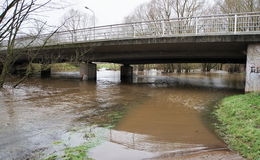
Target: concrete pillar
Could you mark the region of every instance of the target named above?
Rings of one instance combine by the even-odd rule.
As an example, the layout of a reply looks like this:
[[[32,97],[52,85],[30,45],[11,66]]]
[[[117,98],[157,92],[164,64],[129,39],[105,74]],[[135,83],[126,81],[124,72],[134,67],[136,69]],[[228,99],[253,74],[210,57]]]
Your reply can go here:
[[[132,67],[129,65],[123,64],[125,65],[121,66],[121,74],[120,79],[121,77],[121,82],[126,83],[132,83],[133,81],[133,67]]]
[[[51,67],[48,65],[43,65],[42,63],[41,68],[41,78],[47,78],[51,77]]]
[[[0,62],[0,74],[1,74],[3,67],[3,66]]]
[[[245,92],[253,92],[260,91],[260,43],[256,44],[252,44],[248,45],[247,54],[246,75],[246,81]]]
[[[97,74],[97,68],[96,64],[92,63],[81,63],[80,66],[80,75],[82,80],[96,80]]]

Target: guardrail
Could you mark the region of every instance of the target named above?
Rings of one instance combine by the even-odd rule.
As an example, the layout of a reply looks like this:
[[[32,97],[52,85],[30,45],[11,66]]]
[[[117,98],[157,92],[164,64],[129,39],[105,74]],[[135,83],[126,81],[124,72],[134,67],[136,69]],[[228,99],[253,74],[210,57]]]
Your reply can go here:
[[[74,30],[63,31],[53,34],[51,38],[48,40],[47,45],[51,45],[69,43],[83,42],[105,40],[133,39],[139,38],[160,37],[190,36],[203,35],[214,35],[245,34],[260,34],[260,12],[252,12],[250,13],[229,14],[223,15],[216,15],[195,17],[177,18],[166,20],[151,21],[139,22],[120,24],[101,26],[94,27]],[[51,34],[44,34],[36,38],[32,36],[33,37],[26,37],[20,38],[16,40],[16,47],[23,47],[29,44],[29,42],[31,46],[39,46],[43,44],[46,39]]]

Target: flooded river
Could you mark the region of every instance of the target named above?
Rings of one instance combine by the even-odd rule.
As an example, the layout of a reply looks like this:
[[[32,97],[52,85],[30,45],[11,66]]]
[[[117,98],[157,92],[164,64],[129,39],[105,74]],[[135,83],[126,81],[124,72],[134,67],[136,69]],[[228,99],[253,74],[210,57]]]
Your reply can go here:
[[[244,75],[240,74],[213,73],[209,74],[194,73],[177,75],[178,74],[164,74],[154,71],[135,73],[134,84],[120,84],[120,73],[117,71],[99,71],[97,82],[85,82],[78,79],[78,73],[64,73],[54,74],[52,79],[48,79],[32,78],[22,84],[16,89],[11,89],[11,83],[6,85],[4,89],[0,91],[0,159],[38,159],[54,152],[55,148],[54,142],[61,140],[72,131],[76,132],[77,128],[83,128],[94,123],[98,124],[107,120],[106,118],[111,112],[127,108],[127,112],[117,124],[114,129],[107,129],[104,140],[89,151],[89,155],[94,159],[101,160],[126,160],[157,159],[161,160],[176,159],[242,159],[237,154],[230,151],[220,138],[213,132],[212,125],[213,122],[210,113],[213,108],[220,99],[226,96],[243,93],[244,83]]]

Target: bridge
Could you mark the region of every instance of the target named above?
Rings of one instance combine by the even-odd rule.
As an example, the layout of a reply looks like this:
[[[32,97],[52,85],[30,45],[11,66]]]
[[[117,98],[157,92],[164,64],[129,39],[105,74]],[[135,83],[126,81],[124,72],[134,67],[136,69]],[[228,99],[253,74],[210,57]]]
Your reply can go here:
[[[96,66],[93,62],[110,62],[124,64],[121,68],[121,79],[131,79],[133,74],[132,64],[167,63],[196,63],[200,62],[211,63],[237,63],[246,64],[246,92],[256,91],[260,91],[260,12],[253,12],[249,13],[245,13],[194,17],[178,18],[166,20],[150,21],[139,22],[119,24],[64,31],[54,33],[51,37],[49,33],[35,37],[22,37],[16,40],[16,50],[20,53],[28,51],[28,45],[31,51],[40,51],[34,60],[36,62],[62,62],[76,60],[82,61],[80,72],[85,79],[96,79]],[[20,56],[19,62],[28,61],[28,56]],[[39,47],[46,42],[46,46],[40,50]]]

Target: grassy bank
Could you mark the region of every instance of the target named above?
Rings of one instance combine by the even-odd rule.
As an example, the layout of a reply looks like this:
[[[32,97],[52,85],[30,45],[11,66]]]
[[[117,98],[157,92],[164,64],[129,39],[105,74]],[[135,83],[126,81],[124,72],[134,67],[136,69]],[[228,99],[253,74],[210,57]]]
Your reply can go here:
[[[51,67],[52,72],[75,72],[79,71],[79,66],[73,64],[67,63],[53,63],[55,64],[50,64],[49,67]],[[119,64],[105,63],[100,63],[102,64],[97,64],[97,69],[105,68],[111,70],[120,70],[120,66]],[[35,73],[40,72],[41,68],[41,64],[34,63],[33,66],[34,71]]]
[[[50,64],[49,67],[51,67],[52,72],[72,72],[79,71],[79,67],[75,65],[67,63],[53,63],[55,64]],[[31,66],[33,66],[34,73],[40,72],[41,70],[41,64],[35,63]]]
[[[79,67],[75,65],[67,63],[57,63],[49,65],[51,66],[51,70],[54,72],[74,72],[79,71]]]
[[[260,160],[260,93],[251,93],[249,94],[232,96],[226,98],[222,100],[217,109],[214,113],[219,123],[216,125],[218,133],[222,136],[231,149],[237,151],[246,158],[256,160]]]
[[[100,63],[102,64],[97,64],[97,69],[105,68],[111,70],[120,70],[120,65],[119,64],[107,63]]]

